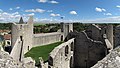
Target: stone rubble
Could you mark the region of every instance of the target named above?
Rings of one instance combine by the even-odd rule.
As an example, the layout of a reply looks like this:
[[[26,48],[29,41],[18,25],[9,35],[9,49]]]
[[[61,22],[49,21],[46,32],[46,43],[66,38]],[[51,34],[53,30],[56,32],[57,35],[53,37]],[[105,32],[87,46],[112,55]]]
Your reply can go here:
[[[16,62],[13,58],[8,55],[10,54],[4,51],[0,51],[0,68],[30,68],[29,64],[30,66],[31,64],[30,65],[28,61],[28,63],[22,63],[24,62],[19,63],[21,62]],[[31,68],[36,68],[33,66],[31,66]]]
[[[98,63],[92,67],[90,68],[120,68],[120,47],[118,47],[116,48],[110,52],[107,56],[100,61],[98,61]]]

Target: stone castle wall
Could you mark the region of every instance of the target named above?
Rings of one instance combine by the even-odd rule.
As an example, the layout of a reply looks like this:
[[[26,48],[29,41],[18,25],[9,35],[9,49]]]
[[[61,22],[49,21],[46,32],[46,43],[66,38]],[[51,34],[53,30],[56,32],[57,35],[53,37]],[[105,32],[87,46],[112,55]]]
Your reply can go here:
[[[101,35],[100,31],[101,33],[101,28],[100,28],[96,25],[95,24],[91,24],[88,28],[87,30],[86,28],[86,32],[88,36],[88,37],[94,40],[100,41],[101,39]]]
[[[13,48],[17,39],[20,39],[20,41],[23,41],[24,49],[24,53],[25,53],[32,48],[33,40],[32,41],[33,37],[33,34],[31,33],[33,33],[31,29],[30,28],[31,26],[27,24],[13,24],[14,27],[11,29],[13,29],[12,32],[12,44]],[[29,46],[29,50],[28,48]],[[29,35],[28,36],[28,34],[29,34]]]
[[[17,23],[19,24],[13,23],[12,26],[12,49],[11,56],[20,60],[22,60],[22,58],[26,52],[28,52],[33,46],[32,47],[33,41],[33,19],[31,16],[28,21],[28,23],[23,23],[25,24]],[[17,52],[15,51],[13,50],[17,50]],[[16,56],[17,54],[17,58]]]
[[[101,60],[96,63],[98,64],[96,64],[92,67],[90,68],[120,68],[120,46],[118,46],[118,47],[112,50],[106,57]]]
[[[75,39],[75,43],[74,50],[75,48],[74,53],[74,61],[75,63],[74,64],[75,68],[88,68],[92,66],[104,57],[105,57],[107,50],[107,48],[106,48],[104,43],[103,42],[94,40],[89,38],[85,32],[83,31],[82,33],[81,31]]]
[[[112,49],[114,46],[113,42],[114,44],[113,37],[113,26],[114,25],[111,24],[107,25],[106,32],[107,37],[111,44],[112,45],[113,45]]]
[[[54,49],[50,54],[49,56],[48,63],[49,67],[54,68],[72,68],[73,66],[73,55],[74,43],[74,39],[75,38],[71,39],[68,41],[64,43],[63,43],[57,47],[55,48]]]
[[[74,35],[70,34],[70,38],[68,38],[66,42],[62,44],[57,47],[51,52],[49,56],[48,61],[45,65],[43,64],[45,63],[41,62],[43,67],[41,68],[45,68],[47,66],[51,68],[73,68],[73,67],[77,68],[81,68],[90,67],[92,66],[100,60],[106,55],[108,51],[106,50],[114,48],[113,47],[112,43],[113,39],[113,26],[107,26],[105,30],[104,31],[96,25],[92,24],[87,30],[80,32],[76,32]],[[60,32],[47,33],[39,34],[32,34],[33,32],[33,24],[27,23],[29,24],[13,24],[12,43],[14,45],[13,48],[13,52],[12,50],[11,54],[15,60],[19,60],[20,53],[22,47],[22,54],[24,55],[28,50],[29,52],[30,48],[42,45],[50,44],[51,43],[60,41],[70,33],[73,33],[71,32],[73,25],[71,24],[64,24],[63,27],[64,30]],[[75,39],[75,47],[74,44],[74,37]],[[103,37],[104,35],[106,36],[105,38]],[[17,53],[16,51],[18,47],[18,49]],[[23,44],[23,47],[20,45]],[[22,35],[22,39],[21,41],[21,37]],[[19,42],[16,41],[18,40]]]
[[[64,40],[66,37],[69,33],[69,32],[73,31],[73,24],[71,23],[64,23],[63,22],[62,27],[63,31],[62,29],[64,36]]]
[[[20,57],[19,59],[20,55],[20,51],[22,43],[21,40],[20,42],[18,38],[14,46],[14,47],[11,52],[10,56],[14,58],[14,61],[15,59],[18,63],[19,61]]]
[[[118,46],[120,46],[120,25],[119,25],[115,27],[115,34],[114,41],[115,47],[114,48]]]
[[[62,40],[61,39],[62,33],[60,32],[55,32],[51,33],[47,33],[39,34],[34,34],[33,41],[33,47],[44,45],[49,44],[54,42],[58,42]]]
[[[92,66],[98,62],[96,61],[98,61],[105,57],[108,52],[108,50],[110,51],[113,47],[113,46],[110,41],[111,39],[112,41],[112,38],[108,39],[107,36],[108,38],[108,33],[107,34],[106,36],[106,32],[107,32],[111,33],[110,35],[109,33],[109,36],[113,36],[112,34],[113,34],[112,31],[109,31],[109,29],[113,29],[111,28],[113,27],[110,27],[104,30],[106,31],[104,31],[97,25],[95,25],[93,24],[89,26],[88,29],[85,30],[80,32],[70,32],[67,37],[67,41],[68,40],[72,38],[75,38],[74,51],[74,67],[77,68],[88,68]]]
[[[23,58],[24,60],[24,54],[28,52],[32,47],[41,46],[39,45],[44,45],[60,41],[64,41],[63,40],[65,36],[63,35],[67,34],[66,35],[70,32],[69,31],[73,29],[72,26],[73,28],[72,24],[64,24],[64,28],[63,29],[67,31],[59,32],[50,33],[38,34],[33,34],[33,17],[30,17],[27,23],[24,23],[22,17],[21,18],[18,24],[14,23],[12,25],[12,51],[10,55],[14,58],[15,58],[16,61],[22,61]],[[17,49],[17,53],[16,51]]]

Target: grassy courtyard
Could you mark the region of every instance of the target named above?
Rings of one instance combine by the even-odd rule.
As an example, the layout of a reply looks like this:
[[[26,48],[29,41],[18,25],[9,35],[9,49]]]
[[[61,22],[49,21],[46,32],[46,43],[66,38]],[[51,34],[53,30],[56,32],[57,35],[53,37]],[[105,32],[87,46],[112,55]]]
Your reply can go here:
[[[44,61],[48,60],[49,53],[57,46],[61,44],[62,43],[64,42],[57,42],[55,43],[54,43],[42,46],[34,47],[28,52],[25,54],[25,57],[32,57],[36,62],[37,64],[39,61],[39,57],[42,57]]]

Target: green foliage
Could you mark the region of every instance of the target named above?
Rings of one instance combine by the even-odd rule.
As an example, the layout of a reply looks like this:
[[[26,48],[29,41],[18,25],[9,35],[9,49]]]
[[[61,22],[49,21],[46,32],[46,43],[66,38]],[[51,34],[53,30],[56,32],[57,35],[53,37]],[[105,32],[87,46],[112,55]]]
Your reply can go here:
[[[57,32],[58,29],[60,29],[60,24],[58,23],[52,23],[48,24],[43,24],[45,25],[41,24],[38,24],[34,25],[34,33],[46,33],[53,32]]]
[[[0,29],[3,30],[3,29],[10,30],[11,29],[12,23],[0,23]]]
[[[49,32],[57,32],[58,29],[61,29],[57,27],[54,27],[50,29]]]
[[[73,27],[74,31],[78,31],[79,32],[84,30],[89,26],[87,25],[82,23],[76,22],[77,23],[73,23]]]
[[[44,25],[46,24],[40,23],[34,23],[34,26]]]
[[[34,26],[34,33],[46,33],[53,32],[57,32],[59,28],[60,29],[61,28],[60,25],[60,23],[48,23],[50,24],[45,24],[44,25],[42,24],[37,25],[39,24],[35,25]],[[79,22],[74,22],[73,25],[73,29],[79,32],[85,30],[88,26],[88,24],[84,24]]]
[[[54,43],[46,45],[35,47],[33,47],[30,51],[25,54],[25,57],[31,57],[36,61],[37,65],[39,61],[39,57],[42,57],[44,61],[48,60],[49,53],[57,46],[61,44],[62,43],[64,42],[57,42],[55,43]]]

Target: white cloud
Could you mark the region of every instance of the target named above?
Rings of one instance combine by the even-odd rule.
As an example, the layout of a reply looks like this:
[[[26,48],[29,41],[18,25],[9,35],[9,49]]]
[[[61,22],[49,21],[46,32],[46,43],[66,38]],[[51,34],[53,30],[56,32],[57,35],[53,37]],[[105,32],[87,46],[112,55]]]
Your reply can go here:
[[[11,8],[9,8],[9,10],[14,10]]]
[[[18,12],[14,12],[16,13],[12,13],[12,15],[16,15],[20,13]]]
[[[52,13],[49,15],[55,17],[60,16],[60,14],[56,14]]]
[[[113,14],[109,13],[104,13],[104,15],[111,16]]]
[[[53,4],[57,4],[60,3],[54,0],[48,1],[50,0],[38,0],[39,3],[49,3]]]
[[[34,13],[28,14],[20,14],[19,12],[15,12],[11,13],[2,11],[1,13],[0,11],[0,21],[1,23],[5,23],[8,22],[6,23],[11,22],[19,22],[21,16],[22,17],[23,17],[25,22],[27,22],[29,16],[31,16],[36,15]]]
[[[34,16],[36,14],[32,13],[30,14],[27,15],[29,16]]]
[[[102,8],[102,11],[106,11],[106,10]]]
[[[14,22],[20,18],[22,16],[18,13],[20,12],[17,12],[11,13],[5,12],[4,11],[0,13],[0,22],[5,22],[3,23],[8,22]]]
[[[42,9],[36,9],[36,12],[42,13],[46,11]]]
[[[34,18],[34,21],[38,23],[42,22],[43,23],[60,23],[61,21],[59,19],[51,18],[52,19],[48,18],[50,19],[46,18]]]
[[[107,11],[103,8],[96,7],[95,10],[98,12],[102,12],[105,11],[103,12]]]
[[[87,23],[120,23],[120,16],[115,16],[113,17],[102,18],[91,20],[86,20],[80,22]]]
[[[49,10],[46,12],[53,12],[53,10]]]
[[[19,5],[18,7],[14,8],[16,9],[20,9]]]
[[[29,10],[25,10],[25,12],[37,12],[42,13],[46,11],[42,9],[27,9]]]
[[[45,3],[48,1],[46,0],[38,0],[38,2]]]
[[[28,9],[30,10],[25,10],[25,12],[35,12],[35,10],[33,9]]]
[[[0,8],[0,12],[3,12],[2,8],[1,10]]]
[[[75,15],[78,13],[75,11],[70,11],[70,14]]]
[[[120,5],[115,6],[118,8],[120,8]]]
[[[49,1],[49,3],[56,4],[60,3],[59,2],[52,0],[53,1]]]
[[[22,16],[19,14],[14,16],[12,17],[14,18],[20,18]]]
[[[1,21],[5,20],[5,18],[0,18],[0,22]]]
[[[50,20],[46,18],[42,18],[44,19],[40,19],[40,21],[45,21]]]
[[[3,12],[2,15],[10,15],[6,12]]]

